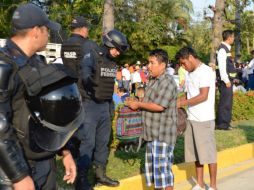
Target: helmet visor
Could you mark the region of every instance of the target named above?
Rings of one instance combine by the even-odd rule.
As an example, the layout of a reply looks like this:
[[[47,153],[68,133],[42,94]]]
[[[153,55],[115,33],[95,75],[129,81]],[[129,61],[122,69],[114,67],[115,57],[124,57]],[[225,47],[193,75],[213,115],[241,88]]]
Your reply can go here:
[[[129,44],[127,43],[125,44],[121,43],[117,43],[114,39],[111,38],[106,34],[103,39],[104,39],[105,43],[108,45],[110,46],[108,47],[114,47],[119,51],[122,53],[126,52],[129,48]],[[108,41],[108,43],[105,42]]]
[[[50,126],[40,125],[36,126],[36,130],[34,132],[34,136],[36,144],[41,148],[47,151],[57,151],[64,147],[67,142],[76,130],[80,127],[82,123],[84,118],[84,115],[83,108],[80,113],[76,119],[65,127],[56,126],[51,124],[52,126],[48,127]],[[46,125],[50,125],[48,122]],[[57,130],[59,129],[65,129],[63,130]]]

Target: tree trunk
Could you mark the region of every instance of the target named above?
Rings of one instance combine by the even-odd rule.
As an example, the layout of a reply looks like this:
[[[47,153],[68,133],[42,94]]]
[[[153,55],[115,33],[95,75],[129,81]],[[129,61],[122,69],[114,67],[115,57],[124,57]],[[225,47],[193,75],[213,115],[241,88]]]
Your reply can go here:
[[[114,1],[112,0],[105,0],[104,5],[103,23],[103,34],[104,34],[113,29],[114,27]]]
[[[249,38],[247,36],[246,41],[247,49],[248,55],[250,52],[250,47]]]
[[[215,7],[214,15],[213,19],[212,28],[212,36],[213,36],[212,40],[212,44],[210,58],[210,62],[211,64],[215,64],[215,58],[216,50],[221,42],[222,34],[223,19],[222,15],[225,8],[225,0],[216,0]]]
[[[254,35],[252,38],[252,50],[254,50]]]
[[[237,56],[241,55],[241,37],[240,33],[241,29],[241,7],[240,0],[235,0],[236,7],[235,18],[236,23],[235,38],[235,56]]]

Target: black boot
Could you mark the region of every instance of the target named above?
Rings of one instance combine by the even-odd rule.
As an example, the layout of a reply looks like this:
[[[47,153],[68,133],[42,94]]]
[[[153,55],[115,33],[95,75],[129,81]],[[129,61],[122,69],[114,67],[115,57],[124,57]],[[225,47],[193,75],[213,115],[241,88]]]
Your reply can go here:
[[[87,178],[88,173],[88,169],[78,169],[76,181],[75,186],[75,190],[94,190],[90,183],[89,182]]]
[[[119,181],[113,180],[106,176],[106,167],[104,166],[99,166],[101,165],[97,166],[96,167],[96,181],[99,185],[100,184],[107,186],[114,187],[119,186],[120,182],[119,184]]]

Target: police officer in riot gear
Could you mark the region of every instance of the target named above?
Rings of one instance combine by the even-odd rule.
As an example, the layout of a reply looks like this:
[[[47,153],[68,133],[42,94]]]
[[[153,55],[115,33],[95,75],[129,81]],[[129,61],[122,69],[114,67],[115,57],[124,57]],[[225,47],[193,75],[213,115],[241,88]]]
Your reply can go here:
[[[71,35],[69,42],[75,38],[78,41],[82,44],[81,52],[75,49],[77,43],[73,43],[73,48],[62,48],[66,56],[62,59],[65,65],[67,61],[74,63],[69,59],[67,57],[74,54],[79,56],[81,53],[80,59],[76,59],[80,69],[78,72],[80,77],[81,85],[79,86],[82,93],[83,105],[86,116],[82,125],[76,133],[75,135],[80,141],[79,154],[80,154],[77,160],[78,172],[75,190],[89,190],[93,189],[87,179],[88,171],[93,160],[96,170],[96,182],[108,186],[118,186],[120,182],[110,179],[106,174],[106,166],[109,152],[108,150],[108,146],[111,130],[111,118],[113,111],[113,103],[112,98],[116,73],[116,66],[113,59],[126,51],[129,46],[126,37],[120,32],[114,29],[103,36],[103,46],[100,47],[80,33],[78,37],[76,33]],[[73,53],[72,49],[77,53]]]
[[[234,31],[230,30],[226,30],[222,32],[223,41],[218,48],[217,52],[216,67],[217,65],[216,71],[218,88],[220,93],[218,108],[217,123],[216,129],[221,130],[231,130],[232,128],[230,125],[232,115],[233,93],[233,83],[236,78],[237,73],[236,72],[236,68],[235,68],[233,59],[230,52],[231,46],[234,42]]]
[[[73,183],[76,176],[76,166],[71,154],[66,144],[69,139],[83,121],[83,112],[80,95],[75,81],[75,77],[70,72],[59,65],[47,65],[35,52],[45,49],[48,39],[48,29],[55,30],[59,30],[60,26],[58,23],[52,22],[40,8],[33,4],[23,4],[16,9],[12,18],[12,34],[11,38],[7,40],[6,46],[0,50],[0,161],[0,189],[29,190],[40,190],[57,189],[55,169],[55,156],[57,152],[63,156],[63,162],[66,172],[64,179],[68,183]]]

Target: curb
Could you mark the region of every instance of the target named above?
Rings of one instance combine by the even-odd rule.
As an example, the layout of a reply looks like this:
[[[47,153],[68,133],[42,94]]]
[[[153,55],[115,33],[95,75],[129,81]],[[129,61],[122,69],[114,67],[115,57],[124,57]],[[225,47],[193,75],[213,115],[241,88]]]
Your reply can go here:
[[[241,146],[224,150],[217,153],[218,173],[217,178],[220,179],[231,175],[247,169],[254,166],[254,160],[254,143],[250,143]],[[191,188],[195,182],[194,178],[195,176],[195,167],[194,163],[180,163],[182,164],[173,165],[172,169],[175,177],[175,189],[180,190],[186,190]],[[152,190],[153,188],[146,187],[145,179],[143,175],[138,175],[126,179],[120,180],[120,187],[110,187],[102,186],[93,188],[96,190]],[[208,182],[209,180],[208,172],[208,168],[206,164],[204,174],[205,172],[205,181]]]

